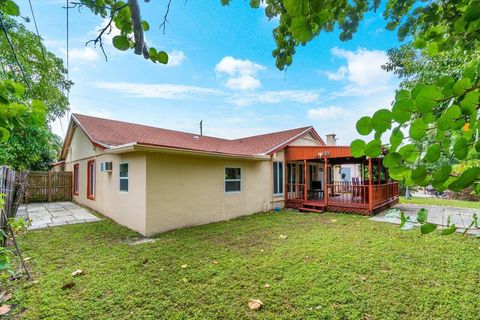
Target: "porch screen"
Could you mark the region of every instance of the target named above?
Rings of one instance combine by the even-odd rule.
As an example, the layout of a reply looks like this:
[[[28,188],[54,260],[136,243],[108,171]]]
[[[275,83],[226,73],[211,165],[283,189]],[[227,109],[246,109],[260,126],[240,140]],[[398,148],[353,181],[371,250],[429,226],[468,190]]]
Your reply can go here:
[[[284,173],[283,162],[273,162],[273,179],[274,195],[281,195],[283,194],[284,182],[283,177]]]

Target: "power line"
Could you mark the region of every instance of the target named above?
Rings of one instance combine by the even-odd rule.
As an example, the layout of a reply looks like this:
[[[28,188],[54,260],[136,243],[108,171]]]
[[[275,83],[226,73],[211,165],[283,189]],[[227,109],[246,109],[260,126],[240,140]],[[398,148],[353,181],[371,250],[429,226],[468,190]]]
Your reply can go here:
[[[33,93],[30,83],[27,79],[26,75],[22,66],[19,61],[13,45],[7,31],[6,27],[2,18],[2,15],[0,15],[0,23],[4,33],[7,41],[14,56],[14,58],[22,74],[24,80],[31,93]]]
[[[31,0],[29,0],[29,4],[33,20],[36,32],[41,50],[42,52],[44,64],[47,69],[46,57],[46,54],[44,46],[42,44],[41,38],[39,32],[35,16]]]

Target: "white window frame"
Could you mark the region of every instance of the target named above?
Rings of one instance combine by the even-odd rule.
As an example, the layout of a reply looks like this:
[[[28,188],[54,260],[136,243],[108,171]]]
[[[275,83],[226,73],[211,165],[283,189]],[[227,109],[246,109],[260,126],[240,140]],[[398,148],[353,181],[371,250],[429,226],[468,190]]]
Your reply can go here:
[[[224,169],[223,173],[224,177],[224,193],[226,194],[230,194],[241,193],[243,188],[243,181],[242,183],[243,175],[243,171],[242,167],[236,166],[225,166]],[[240,179],[226,179],[225,174],[226,169],[239,169],[240,171]],[[239,181],[240,183],[240,190],[232,191],[227,191],[226,188],[226,184],[227,180],[229,182],[235,182]]]
[[[285,167],[285,163],[281,161],[273,161],[272,173],[274,182],[273,190],[276,190],[275,189],[275,184],[277,184],[277,190],[280,190],[280,186],[283,192],[274,193],[276,192],[274,191],[273,194],[275,196],[283,196],[285,191],[284,189],[285,173],[284,175]],[[274,167],[277,166],[277,175],[275,178],[274,171]],[[282,178],[280,182],[280,179],[280,171],[282,171]],[[282,170],[279,170],[280,164],[282,165]]]
[[[118,175],[119,179],[119,192],[122,193],[128,193],[130,189],[129,176],[129,171],[130,165],[129,167],[129,162],[121,162],[118,167],[119,169]],[[120,169],[121,165],[124,165],[122,164],[127,164],[127,177],[121,177],[120,174],[121,170]],[[127,184],[128,186],[127,191],[121,190],[121,180],[127,180]]]

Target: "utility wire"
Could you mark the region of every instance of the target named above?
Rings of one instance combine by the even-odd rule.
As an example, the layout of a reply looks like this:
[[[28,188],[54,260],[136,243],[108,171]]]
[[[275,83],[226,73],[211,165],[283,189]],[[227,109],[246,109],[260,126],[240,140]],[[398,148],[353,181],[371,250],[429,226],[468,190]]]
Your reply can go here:
[[[7,41],[14,56],[14,58],[22,74],[24,80],[31,93],[33,93],[30,83],[27,78],[23,68],[19,61],[13,45],[8,34],[8,32],[5,25],[1,14],[0,15],[0,24],[2,28],[5,35]]]
[[[45,49],[42,43],[42,39],[40,36],[36,20],[32,4],[31,0],[29,0],[29,4],[33,20],[36,32],[41,50],[42,52],[45,68],[47,68],[46,59],[46,54]]]

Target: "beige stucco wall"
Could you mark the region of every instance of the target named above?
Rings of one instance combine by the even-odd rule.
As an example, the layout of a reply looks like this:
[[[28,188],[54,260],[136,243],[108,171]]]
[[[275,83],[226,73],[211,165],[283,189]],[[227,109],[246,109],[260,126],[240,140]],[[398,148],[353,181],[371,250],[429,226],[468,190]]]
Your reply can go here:
[[[83,131],[77,128],[74,133],[72,139],[71,146],[67,155],[66,170],[73,171],[73,165],[79,163],[79,194],[73,196],[74,201],[93,209],[127,227],[144,234],[146,233],[146,156],[145,152],[132,152],[119,155],[104,153],[100,148],[95,148]],[[96,174],[95,181],[95,200],[87,199],[87,161],[95,159]],[[119,192],[119,164],[124,162],[129,162],[129,192]],[[100,161],[112,161],[112,172],[100,172]]]
[[[304,136],[297,139],[289,144],[291,146],[319,146],[323,144],[314,137],[314,136],[309,133]]]
[[[119,154],[106,153],[101,149],[94,146],[79,127],[73,134],[71,144],[66,157],[66,170],[73,170],[73,164],[79,163],[79,195],[74,197],[74,201],[87,206],[124,225],[145,235],[149,235],[187,226],[197,225],[234,218],[240,216],[270,210],[284,205],[284,196],[273,196],[273,161],[284,161],[284,151],[280,150],[269,159],[259,160],[215,157],[196,154],[188,154],[181,152],[164,152],[138,151]],[[242,167],[242,191],[237,193],[224,193],[224,171],[225,167]],[[91,159],[96,159],[96,179],[95,200],[87,199],[87,162]],[[129,162],[129,193],[119,192],[118,170],[121,162]],[[313,136],[309,135],[293,142],[292,145],[320,145]],[[110,173],[100,172],[101,161],[112,161],[114,170]]]
[[[272,203],[273,184],[271,178],[272,164],[267,160],[243,160],[158,153],[148,153],[147,158],[147,234],[152,234],[177,228],[225,220],[240,216],[269,210],[273,208]],[[237,193],[224,193],[224,173],[225,167],[242,167],[242,191]]]

